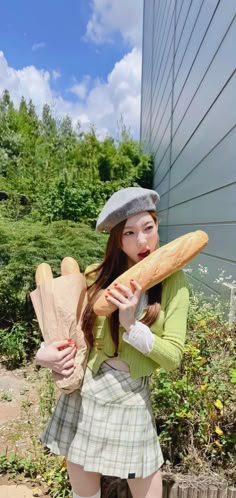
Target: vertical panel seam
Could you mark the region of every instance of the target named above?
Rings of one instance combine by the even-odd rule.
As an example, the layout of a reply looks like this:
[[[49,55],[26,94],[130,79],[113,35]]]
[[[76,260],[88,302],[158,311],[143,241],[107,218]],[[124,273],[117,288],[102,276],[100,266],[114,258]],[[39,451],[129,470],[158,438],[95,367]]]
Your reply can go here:
[[[171,176],[171,172],[172,150],[172,145],[173,123],[173,116],[174,94],[174,79],[175,73],[174,75],[175,65],[175,56],[176,34],[176,20],[177,4],[177,0],[175,0],[174,13],[174,30],[173,51],[173,57],[172,78],[172,86],[171,107],[171,114],[170,135],[170,166],[169,171],[168,192],[168,199],[167,204],[168,208],[167,213],[167,243],[169,240],[169,210],[170,194]]]
[[[151,141],[152,133],[152,111],[153,107],[152,103],[153,93],[153,61],[154,55],[153,57],[154,51],[154,25],[155,1],[157,0],[153,0],[152,5],[152,15],[153,13],[152,20],[152,35],[151,33],[152,45],[151,64],[151,87],[150,106],[150,120],[149,127],[150,125],[149,138],[149,150],[151,150],[151,145],[152,139]]]
[[[143,15],[142,30],[143,28],[142,35],[142,62],[141,81],[141,86],[140,90],[141,94],[140,103],[140,137],[139,141],[141,145],[142,137],[142,126],[143,108],[142,110],[143,102],[143,82],[144,64],[144,30],[145,12],[145,6],[146,0],[143,0]]]

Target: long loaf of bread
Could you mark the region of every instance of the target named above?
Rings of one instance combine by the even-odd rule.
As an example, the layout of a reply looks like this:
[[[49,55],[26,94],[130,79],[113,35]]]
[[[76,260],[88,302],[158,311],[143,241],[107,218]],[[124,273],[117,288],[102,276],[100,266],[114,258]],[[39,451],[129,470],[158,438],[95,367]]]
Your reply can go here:
[[[77,262],[74,258],[67,256],[62,260],[61,265],[61,275],[63,276],[72,275],[76,275],[80,274],[82,278],[82,274],[80,272],[80,268]],[[79,322],[80,319],[87,303],[87,299],[86,286],[85,286],[79,297],[77,305],[77,312],[76,310],[77,321]]]
[[[143,291],[145,291],[157,284],[185,265],[190,260],[200,252],[208,243],[208,235],[203,231],[199,230],[182,236],[156,250],[144,259],[136,264],[113,281],[109,288],[113,288],[115,283],[123,284],[131,288],[130,280],[132,279],[137,280],[141,286]],[[116,306],[108,302],[105,297],[108,291],[104,290],[100,295],[93,307],[94,312],[98,315],[103,316],[109,316],[116,308]]]
[[[64,393],[70,393],[80,388],[84,376],[89,350],[81,326],[81,317],[84,309],[87,303],[87,290],[85,277],[80,272],[78,263],[72,257],[65,257],[61,263],[61,276],[54,279],[50,265],[46,263],[40,264],[37,268],[35,276],[37,288],[30,294],[46,346],[52,342],[64,340],[70,338],[73,344],[77,345],[77,350],[74,359],[75,370],[69,377],[64,377],[57,373],[53,372],[53,376],[57,386]]]
[[[73,258],[68,256],[64,258],[61,263],[61,274],[62,276],[72,274],[78,274],[80,273],[80,269],[78,264],[76,260]]]
[[[46,282],[48,282],[53,279],[53,276],[51,268],[49,264],[47,263],[42,263],[37,267],[35,275],[35,279],[37,287]]]

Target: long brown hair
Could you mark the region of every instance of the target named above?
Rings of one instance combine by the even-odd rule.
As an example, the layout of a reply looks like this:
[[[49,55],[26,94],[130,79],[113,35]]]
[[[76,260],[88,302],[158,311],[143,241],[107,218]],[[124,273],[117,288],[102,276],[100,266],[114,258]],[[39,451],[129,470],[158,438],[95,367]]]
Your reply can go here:
[[[104,261],[94,270],[90,273],[96,272],[97,277],[92,285],[88,288],[89,302],[85,309],[82,319],[82,328],[88,342],[92,347],[94,339],[93,330],[96,316],[93,310],[93,306],[97,298],[97,293],[101,290],[106,288],[120,275],[127,270],[127,265],[128,261],[126,255],[121,248],[122,244],[122,236],[126,221],[126,219],[114,227],[110,233],[106,248]],[[141,321],[149,326],[153,324],[157,317],[160,311],[161,295],[162,288],[161,283],[148,290],[148,303],[145,315],[144,316]],[[117,353],[119,345],[119,310],[115,310],[109,318],[110,331],[115,347],[115,353]],[[157,222],[157,216],[155,211],[148,211],[156,224]]]

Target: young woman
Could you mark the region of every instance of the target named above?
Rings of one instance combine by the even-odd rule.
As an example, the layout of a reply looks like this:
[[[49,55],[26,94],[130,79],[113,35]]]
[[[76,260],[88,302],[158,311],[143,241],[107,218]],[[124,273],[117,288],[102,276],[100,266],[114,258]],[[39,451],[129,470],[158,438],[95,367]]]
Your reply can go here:
[[[127,269],[146,257],[158,247],[159,243],[156,209],[160,197],[155,191],[138,187],[133,187],[117,191],[106,203],[97,221],[97,229],[110,231],[104,261],[99,265],[93,265],[86,270],[89,301],[83,317],[82,327],[91,348],[84,380],[81,391],[61,396],[42,439],[52,452],[65,456],[74,498],[100,498],[100,480],[102,474],[126,478],[133,498],[162,498],[161,466],[164,462],[157,436],[148,387],[148,378],[152,372],[160,367],[170,371],[178,367],[182,356],[185,337],[188,305],[188,288],[182,271],[177,272],[145,293],[141,293],[141,287],[137,281],[130,281],[131,289],[124,285],[117,285],[115,289],[108,289],[113,280]],[[75,349],[70,345],[60,352],[55,343],[38,352],[36,358],[38,363],[64,375],[70,375],[74,368],[73,361]],[[110,317],[96,317],[93,311],[93,305],[102,289],[108,287],[106,299],[118,308]]]

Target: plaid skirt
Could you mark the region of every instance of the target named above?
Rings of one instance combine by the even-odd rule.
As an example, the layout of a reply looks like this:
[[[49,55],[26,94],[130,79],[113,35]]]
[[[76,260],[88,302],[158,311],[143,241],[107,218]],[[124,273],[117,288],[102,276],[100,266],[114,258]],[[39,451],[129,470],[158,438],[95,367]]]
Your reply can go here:
[[[156,471],[163,463],[163,458],[155,427],[155,423],[151,407],[149,390],[147,377],[132,379],[128,372],[116,370],[103,363],[96,375],[87,367],[81,391],[61,395],[47,427],[41,438],[43,443],[55,454],[64,455],[68,461],[81,465],[86,471],[97,472],[104,475],[125,478],[146,477]]]

